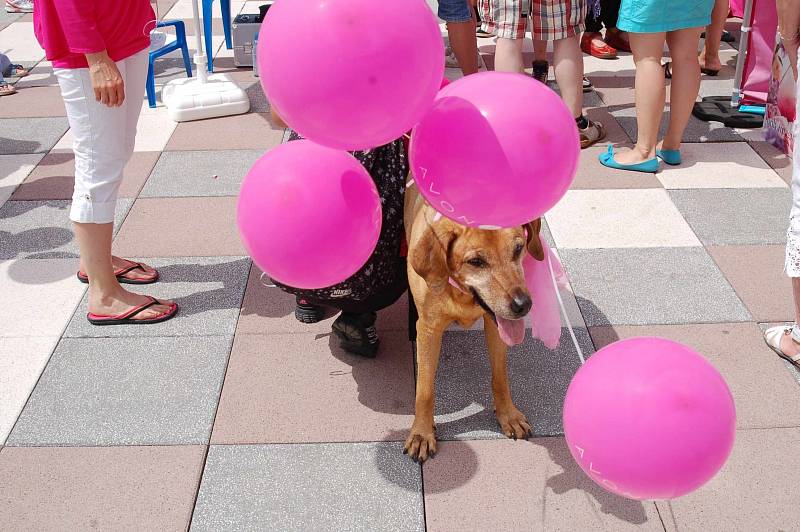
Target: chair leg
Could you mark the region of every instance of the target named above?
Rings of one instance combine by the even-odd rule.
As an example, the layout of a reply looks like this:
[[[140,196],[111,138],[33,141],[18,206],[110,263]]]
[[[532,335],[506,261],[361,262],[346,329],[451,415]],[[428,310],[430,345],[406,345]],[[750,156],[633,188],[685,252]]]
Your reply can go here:
[[[213,72],[213,61],[212,38],[213,29],[212,28],[212,9],[213,0],[203,0],[203,19],[205,46],[205,52],[207,56],[207,68],[208,72]]]
[[[156,108],[156,97],[155,90],[154,73],[153,62],[151,59],[149,62],[147,78],[146,83],[146,90],[148,102],[150,108]]]
[[[182,54],[186,72],[188,77],[192,77],[192,69],[190,56],[187,44],[184,42],[182,49]]]
[[[227,49],[232,49],[231,22],[231,11],[230,0],[220,0],[222,14],[223,24],[226,46]]]

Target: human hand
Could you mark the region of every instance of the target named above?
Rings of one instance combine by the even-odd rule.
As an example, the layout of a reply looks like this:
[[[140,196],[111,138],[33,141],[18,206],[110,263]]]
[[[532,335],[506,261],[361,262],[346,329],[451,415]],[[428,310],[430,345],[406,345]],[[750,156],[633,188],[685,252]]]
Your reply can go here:
[[[122,105],[125,99],[124,88],[124,81],[114,61],[112,61],[105,50],[98,53],[86,54],[92,86],[94,90],[96,100],[110,107],[117,107]]]
[[[800,44],[800,36],[796,36],[792,39],[785,39],[783,44],[789,59],[794,79],[797,80],[798,78],[798,47]]]

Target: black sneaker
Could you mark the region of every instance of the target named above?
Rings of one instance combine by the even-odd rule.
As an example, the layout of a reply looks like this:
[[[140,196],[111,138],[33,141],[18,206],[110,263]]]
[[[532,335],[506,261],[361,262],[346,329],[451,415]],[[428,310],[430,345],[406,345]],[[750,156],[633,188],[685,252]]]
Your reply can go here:
[[[369,358],[373,358],[376,356],[380,342],[375,327],[375,323],[377,316],[375,312],[363,314],[356,314],[342,313],[334,322],[332,326],[332,331],[340,341],[340,347],[347,352]]]
[[[534,61],[532,65],[532,77],[538,81],[546,85],[548,80],[549,74],[549,63],[546,61]]]
[[[316,305],[310,303],[304,299],[297,297],[296,300],[295,316],[297,320],[303,323],[310,324],[316,323],[320,321],[324,318],[324,309]]]

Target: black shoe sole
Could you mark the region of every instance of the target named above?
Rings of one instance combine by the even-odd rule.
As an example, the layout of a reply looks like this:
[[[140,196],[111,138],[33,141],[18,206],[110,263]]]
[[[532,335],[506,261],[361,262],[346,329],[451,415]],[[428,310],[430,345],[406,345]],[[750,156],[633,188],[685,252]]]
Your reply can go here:
[[[324,318],[324,314],[323,310],[312,306],[305,306],[297,305],[295,309],[295,317],[299,322],[307,324],[312,324],[320,322]]]
[[[377,354],[380,344],[380,340],[379,340],[373,344],[352,341],[349,337],[340,331],[334,328],[332,330],[335,336],[339,339],[341,349],[352,354],[353,354],[367,358],[375,358]]]

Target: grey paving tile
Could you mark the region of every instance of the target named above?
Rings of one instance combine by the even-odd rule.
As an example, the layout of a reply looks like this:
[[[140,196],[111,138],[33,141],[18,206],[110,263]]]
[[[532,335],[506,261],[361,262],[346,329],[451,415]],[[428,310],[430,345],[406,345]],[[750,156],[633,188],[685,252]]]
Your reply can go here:
[[[128,289],[137,293],[150,294],[162,299],[171,299],[180,305],[180,312],[175,318],[166,322],[139,327],[122,325],[99,327],[91,325],[86,319],[88,295],[84,297],[65,332],[65,337],[189,336],[233,336],[237,322],[250,268],[250,260],[245,257],[182,257],[166,259],[148,259],[144,262],[160,270],[160,279],[157,285],[127,285]]]
[[[244,177],[258,158],[264,153],[259,150],[222,150],[218,151],[186,151],[162,153],[141,193],[141,197],[236,196]]]
[[[209,439],[231,345],[231,337],[170,338],[120,338],[64,339],[59,344],[7,441],[8,446],[41,446],[68,445],[77,446],[206,444]]]
[[[450,331],[445,334],[437,377],[435,418],[438,439],[473,439],[506,438],[501,432],[494,415],[491,388],[491,373],[483,331]],[[508,369],[513,401],[527,417],[537,436],[557,435],[562,433],[562,409],[567,387],[580,362],[568,332],[564,328],[558,349],[552,352],[528,335],[523,344],[510,349],[508,359]],[[576,335],[586,356],[593,352],[592,343],[585,329],[576,329]]]
[[[424,531],[424,523],[421,472],[419,466],[402,454],[401,443],[377,443],[211,446],[198,496],[191,527],[193,531],[253,530],[308,531],[312,530],[383,531]]]
[[[587,326],[615,324],[669,324],[750,321],[750,315],[728,282],[703,248],[689,248],[609,249],[583,250],[561,250],[560,255],[568,272]]]
[[[735,245],[758,244],[785,244],[791,203],[791,192],[787,189],[750,189],[726,190],[714,189],[696,190],[673,190],[668,192],[677,207],[703,244],[726,244]]]
[[[742,141],[744,137],[731,128],[727,128],[720,122],[705,122],[691,116],[683,137],[683,142],[719,142]],[[632,140],[636,140],[638,133],[635,107],[632,102],[623,106],[616,106],[611,108],[611,113]],[[664,112],[659,131],[659,138],[663,138],[666,132],[670,114],[668,109]]]
[[[66,117],[47,117],[45,118],[20,118],[0,119],[0,154],[47,153],[68,130],[68,123]]]
[[[46,200],[42,201],[7,201],[0,209],[0,260],[19,258],[69,258],[78,256],[78,246],[72,231],[72,223],[69,219],[69,210],[71,202],[67,200]],[[117,202],[115,217],[115,228],[119,228],[133,203],[132,199],[119,198]]]

